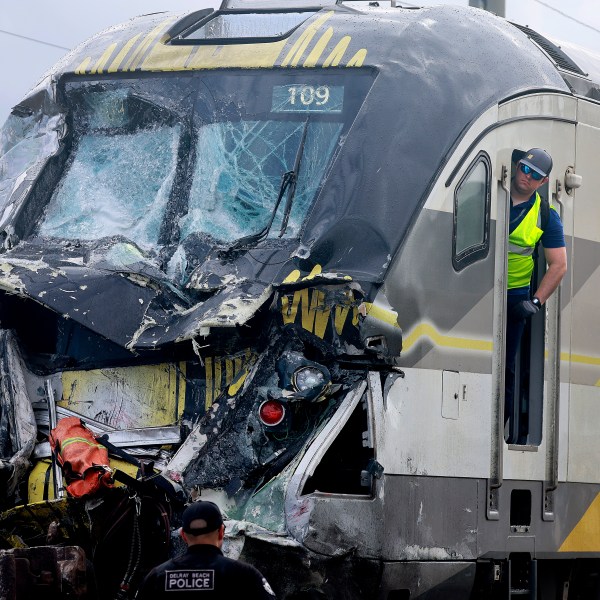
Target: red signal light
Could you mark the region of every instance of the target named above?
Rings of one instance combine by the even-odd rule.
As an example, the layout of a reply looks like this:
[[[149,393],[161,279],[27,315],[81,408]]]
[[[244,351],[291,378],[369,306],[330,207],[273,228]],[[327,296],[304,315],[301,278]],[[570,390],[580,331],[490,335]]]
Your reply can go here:
[[[259,410],[259,417],[263,424],[270,426],[275,426],[281,423],[285,416],[285,408],[279,401],[273,400],[267,400],[260,405]]]

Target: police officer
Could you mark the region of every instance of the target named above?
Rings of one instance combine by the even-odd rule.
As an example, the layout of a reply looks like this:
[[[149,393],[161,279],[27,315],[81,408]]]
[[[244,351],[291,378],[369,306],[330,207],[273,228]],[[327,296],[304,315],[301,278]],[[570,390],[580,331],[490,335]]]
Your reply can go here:
[[[512,414],[514,400],[516,356],[527,319],[538,312],[560,283],[567,270],[567,257],[562,223],[556,211],[550,206],[547,222],[542,224],[541,214],[542,200],[537,190],[547,182],[552,168],[552,159],[547,152],[539,148],[532,148],[518,161],[516,174],[511,182],[511,200],[509,234],[507,311],[505,420]],[[547,269],[532,298],[530,291],[530,282],[534,266],[533,255],[534,249],[539,240],[543,245]]]
[[[173,600],[181,597],[180,592],[189,592],[183,595],[190,600],[194,598],[218,598],[222,599],[239,598],[246,600],[275,600],[275,595],[265,578],[257,569],[245,563],[227,558],[221,552],[225,528],[220,510],[216,504],[206,501],[197,501],[188,506],[183,513],[181,536],[188,546],[186,553],[156,567],[146,576],[136,596],[137,600],[155,600],[167,598]]]

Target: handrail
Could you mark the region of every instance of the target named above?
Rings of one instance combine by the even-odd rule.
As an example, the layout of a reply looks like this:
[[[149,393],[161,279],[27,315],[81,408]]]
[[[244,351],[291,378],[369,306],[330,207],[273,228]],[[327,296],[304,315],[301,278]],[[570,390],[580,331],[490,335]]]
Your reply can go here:
[[[510,191],[508,184],[508,168],[503,164],[499,183],[505,194],[505,204],[497,208],[494,290],[493,335],[492,391],[491,414],[491,436],[490,475],[488,483],[487,519],[492,520],[499,520],[499,510],[497,498],[498,492],[503,482],[504,415],[505,375],[504,367],[505,359],[506,305],[505,301],[507,285],[507,249],[509,229]]]
[[[560,363],[561,341],[560,331],[561,327],[561,284],[548,301],[548,358],[549,362],[547,386],[546,437],[546,456],[544,494],[543,520],[554,521],[553,499],[551,493],[558,487],[559,418],[560,396]],[[553,202],[559,205],[559,215],[562,219],[565,207],[560,199],[561,182],[556,179],[556,191],[553,195]]]

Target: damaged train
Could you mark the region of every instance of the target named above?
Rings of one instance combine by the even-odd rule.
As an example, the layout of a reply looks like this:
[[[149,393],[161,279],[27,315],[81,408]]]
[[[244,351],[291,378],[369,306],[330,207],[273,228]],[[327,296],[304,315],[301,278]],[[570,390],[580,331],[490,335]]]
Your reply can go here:
[[[226,0],[219,10],[144,15],[102,32],[72,51],[12,110],[0,137],[0,478],[0,587],[9,598],[129,598],[147,571],[176,551],[182,506],[199,497],[216,501],[227,515],[227,553],[258,566],[281,598],[377,599],[600,598],[600,321],[596,316],[600,286],[600,167],[600,58],[478,9],[454,6],[420,7],[384,2]],[[518,406],[504,419],[504,351],[509,185],[517,152],[543,146],[554,158],[553,174],[542,192],[561,215],[570,266],[561,286],[529,326],[519,355]],[[69,472],[49,445],[50,432],[69,418],[83,424],[110,456],[110,484],[80,497],[69,492]]]

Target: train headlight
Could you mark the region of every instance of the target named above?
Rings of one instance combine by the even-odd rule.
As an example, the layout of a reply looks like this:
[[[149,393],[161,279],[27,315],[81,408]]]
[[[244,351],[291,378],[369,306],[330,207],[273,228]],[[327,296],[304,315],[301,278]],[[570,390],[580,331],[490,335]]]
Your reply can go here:
[[[331,387],[332,377],[327,367],[319,363],[309,360],[301,353],[289,350],[282,353],[276,367],[279,377],[279,385],[281,392],[281,396],[286,398],[286,401],[320,401]],[[272,394],[271,397],[278,397]]]
[[[298,368],[292,375],[292,385],[297,392],[304,392],[317,390],[321,391],[327,382],[327,379],[324,372],[315,367],[309,366]]]

